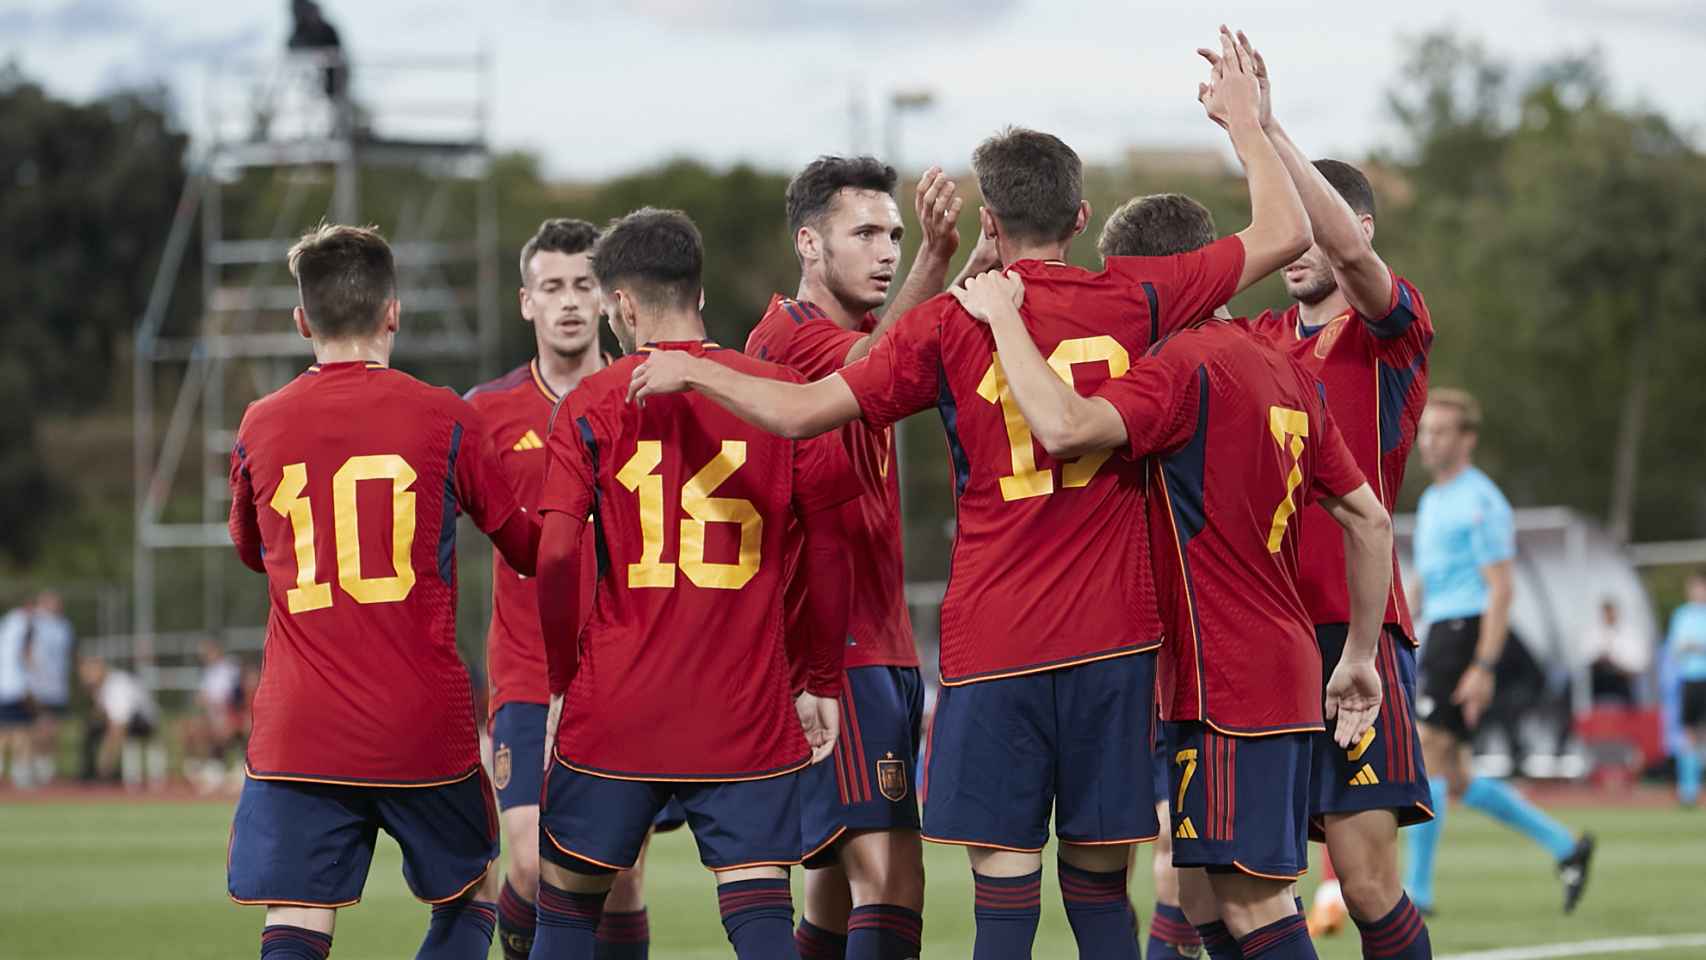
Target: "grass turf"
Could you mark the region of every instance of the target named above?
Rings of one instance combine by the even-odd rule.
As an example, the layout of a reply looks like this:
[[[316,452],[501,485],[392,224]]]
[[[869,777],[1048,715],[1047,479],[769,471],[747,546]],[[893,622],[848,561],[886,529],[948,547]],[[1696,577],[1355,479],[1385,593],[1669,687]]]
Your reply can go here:
[[[131,803],[11,804],[0,807],[0,872],[6,893],[0,900],[0,955],[10,958],[225,958],[257,954],[262,910],[234,906],[225,897],[224,856],[230,808],[220,803]],[[1586,897],[1575,916],[1564,918],[1550,865],[1538,848],[1471,811],[1453,810],[1440,856],[1437,915],[1430,924],[1436,953],[1632,935],[1706,932],[1702,881],[1706,876],[1706,812],[1582,808],[1562,811],[1570,828],[1596,830],[1601,843]],[[655,958],[731,958],[718,920],[711,876],[698,865],[691,839],[682,831],[655,841],[647,884]],[[428,912],[409,896],[400,877],[398,849],[387,839],[379,844],[363,903],[342,913],[333,956],[341,960],[412,956]],[[929,879],[924,953],[937,957],[968,957],[972,942],[970,883],[961,851],[926,844]],[[1076,956],[1050,870],[1035,956]],[[1354,929],[1316,943],[1323,959],[1352,958],[1361,955]],[[1133,896],[1146,922],[1151,908],[1149,854],[1142,852],[1132,884]],[[1643,958],[1700,956],[1700,947],[1622,955]],[[795,871],[795,904],[800,904],[799,871]]]

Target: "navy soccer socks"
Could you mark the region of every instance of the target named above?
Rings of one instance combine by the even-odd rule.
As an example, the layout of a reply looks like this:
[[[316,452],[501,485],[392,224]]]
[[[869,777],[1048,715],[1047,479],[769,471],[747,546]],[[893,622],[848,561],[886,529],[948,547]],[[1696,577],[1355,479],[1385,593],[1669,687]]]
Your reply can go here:
[[[1243,960],[1243,954],[1238,940],[1232,936],[1223,921],[1217,920],[1207,924],[1197,925],[1196,929],[1204,952],[1212,960]]]
[[[1083,869],[1062,860],[1058,862],[1058,877],[1066,913],[1081,956],[1104,958],[1111,960],[1139,960],[1140,954],[1133,927],[1133,911],[1126,892],[1127,872],[1124,868],[1109,872],[1100,872]]]
[[[497,905],[498,911],[497,935],[504,960],[526,960],[532,949],[537,923],[536,905],[519,894],[506,879],[503,885]]]
[[[1367,923],[1352,915],[1361,935],[1364,960],[1430,960],[1432,953],[1428,930],[1422,917],[1407,895],[1401,895],[1399,901],[1385,917]]]
[[[649,953],[649,919],[647,910],[643,907],[636,911],[604,911],[596,931],[596,945],[595,960],[647,960]]]
[[[717,891],[722,924],[739,960],[771,960],[796,956],[794,941],[790,886],[786,879],[754,879],[719,884]]]
[[[429,929],[416,955],[416,960],[459,960],[467,957],[484,956],[489,952],[497,917],[496,904],[470,898],[433,906]]]
[[[908,908],[887,904],[872,904],[854,908],[849,918],[846,946],[846,960],[907,960],[918,957],[921,952],[922,917],[919,913]]]
[[[796,946],[802,960],[845,960],[847,953],[848,937],[844,934],[837,934],[816,926],[802,916],[795,933]]]
[[[976,925],[974,960],[1029,960],[1040,916],[1040,889],[1042,872],[1038,871],[1019,877],[989,877],[974,873],[975,895],[974,913]]]
[[[263,960],[327,960],[333,940],[331,935],[291,925],[275,924],[265,926],[262,931],[260,955]]]
[[[596,956],[595,932],[599,925],[607,892],[591,893],[577,893],[560,889],[542,880],[537,903],[537,929],[531,956],[543,960],[590,960]]]
[[[1239,939],[1238,943],[1241,954],[1247,960],[1314,960],[1318,956],[1309,937],[1305,918],[1297,913],[1257,929]]]
[[[1180,907],[1161,903],[1157,901],[1154,906],[1150,924],[1148,946],[1145,955],[1150,960],[1177,960],[1185,955],[1195,956],[1203,943],[1195,927],[1191,925]]]

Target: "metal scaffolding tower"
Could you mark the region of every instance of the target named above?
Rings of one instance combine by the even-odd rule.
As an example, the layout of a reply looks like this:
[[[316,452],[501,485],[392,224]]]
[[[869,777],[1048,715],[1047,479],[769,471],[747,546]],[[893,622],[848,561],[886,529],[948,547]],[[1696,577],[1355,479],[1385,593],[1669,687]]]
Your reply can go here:
[[[379,225],[394,247],[404,319],[395,361],[472,375],[492,370],[497,348],[497,236],[488,144],[490,71],[487,57],[346,62],[337,51],[322,51],[262,64],[222,65],[207,79],[207,135],[177,210],[134,347],[134,444],[135,522],[131,646],[139,669],[154,685],[179,686],[179,670],[159,670],[156,658],[188,653],[201,635],[213,634],[229,648],[259,649],[261,628],[233,622],[225,586],[233,562],[226,525],[229,502],[227,471],[236,428],[246,403],[281,386],[312,361],[310,346],[296,334],[290,315],[298,297],[284,258],[295,238],[321,220]],[[161,595],[195,589],[184,561],[199,551],[200,624],[160,624]],[[183,296],[185,257],[196,240],[200,251],[199,309],[193,329],[171,330],[173,298]]]

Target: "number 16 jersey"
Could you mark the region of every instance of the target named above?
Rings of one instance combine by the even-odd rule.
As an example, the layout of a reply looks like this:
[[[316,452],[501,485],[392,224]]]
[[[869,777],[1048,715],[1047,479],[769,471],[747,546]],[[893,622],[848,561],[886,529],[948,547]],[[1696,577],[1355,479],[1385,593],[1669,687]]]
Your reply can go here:
[[[487,534],[504,527],[519,508],[479,414],[457,395],[377,363],[318,363],[276,392],[250,404],[239,428],[230,470],[232,539],[247,563],[260,558],[268,578],[271,607],[247,757],[251,777],[388,785],[424,785],[460,779],[477,769],[479,756],[469,677],[455,645],[456,518],[462,510]]]
[[[784,537],[787,517],[839,507],[862,490],[835,435],[791,441],[750,425],[695,392],[648,398],[642,406],[626,399],[632,371],[650,350],[682,349],[750,375],[800,381],[791,370],[704,342],[653,343],[584,380],[559,406],[551,426],[541,510],[593,518],[599,570],[592,615],[578,638],[546,636],[546,646],[579,642],[579,664],[567,691],[555,749],[558,760],[583,773],[625,779],[705,781],[759,779],[804,767],[810,752],[793,707],[783,640]]]

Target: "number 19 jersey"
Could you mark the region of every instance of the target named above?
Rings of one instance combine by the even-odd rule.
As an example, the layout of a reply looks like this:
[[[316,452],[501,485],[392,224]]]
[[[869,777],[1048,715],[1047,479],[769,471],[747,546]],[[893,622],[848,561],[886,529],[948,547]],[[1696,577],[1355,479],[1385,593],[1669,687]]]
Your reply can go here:
[[[948,587],[941,610],[941,677],[947,686],[1002,678],[1154,649],[1161,634],[1148,567],[1141,473],[1137,465],[1104,450],[1060,463],[1036,444],[1004,377],[992,334],[946,293],[911,311],[861,360],[841,370],[869,425],[877,429],[934,405],[941,415],[955,477],[957,528]],[[1097,274],[1062,262],[1023,260],[1010,267],[1026,283],[1022,313],[1029,333],[1056,373],[1085,395],[1128,369],[1160,335],[1206,316],[1231,296],[1243,267],[1243,241],[1230,236],[1196,252],[1161,258],[1112,257]]]
[[[783,639],[784,535],[788,517],[834,508],[859,495],[861,487],[833,434],[798,442],[768,434],[693,393],[648,398],[643,407],[626,399],[630,377],[644,350],[587,378],[558,408],[547,442],[548,460],[540,510],[594,517],[599,572],[592,617],[577,638],[545,637],[546,645],[579,642],[579,665],[567,691],[555,750],[559,760],[579,772],[623,779],[705,781],[757,779],[804,767],[810,752],[793,708]],[[797,373],[703,342],[649,344],[646,349],[682,349],[755,376],[800,381]]]
[[[272,605],[247,757],[251,777],[365,784],[422,785],[460,779],[478,768],[479,754],[469,677],[455,645],[456,515],[463,510],[487,533],[500,529],[519,508],[479,413],[456,395],[379,364],[356,362],[318,365],[248,408],[239,428],[231,466],[231,533],[240,553],[262,555]]]

